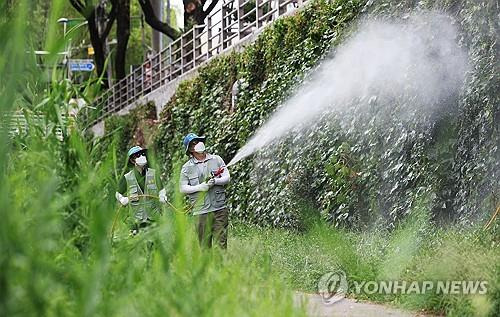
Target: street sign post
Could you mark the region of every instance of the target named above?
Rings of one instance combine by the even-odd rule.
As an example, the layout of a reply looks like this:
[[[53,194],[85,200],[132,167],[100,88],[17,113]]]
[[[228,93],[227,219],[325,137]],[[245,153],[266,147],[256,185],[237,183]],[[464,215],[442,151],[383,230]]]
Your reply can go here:
[[[88,72],[92,71],[95,67],[92,59],[72,59],[68,61],[70,71],[75,72],[80,71],[84,71]]]

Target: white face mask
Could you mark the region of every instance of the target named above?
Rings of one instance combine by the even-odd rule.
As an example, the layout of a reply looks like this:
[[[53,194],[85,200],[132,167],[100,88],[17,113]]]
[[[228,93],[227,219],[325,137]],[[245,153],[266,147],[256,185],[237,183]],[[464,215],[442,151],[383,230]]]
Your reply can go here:
[[[136,157],[135,164],[141,167],[145,166],[147,162],[147,160],[145,156],[142,155],[137,158]]]
[[[198,142],[194,147],[194,151],[198,153],[202,153],[205,152],[205,146],[203,142]]]

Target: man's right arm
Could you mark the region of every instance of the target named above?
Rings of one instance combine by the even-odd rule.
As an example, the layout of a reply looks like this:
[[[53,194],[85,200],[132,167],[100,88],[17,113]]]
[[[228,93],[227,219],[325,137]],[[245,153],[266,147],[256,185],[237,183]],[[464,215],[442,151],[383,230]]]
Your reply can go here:
[[[189,180],[187,172],[187,168],[183,167],[181,170],[180,177],[180,183],[179,181],[180,187],[180,192],[184,194],[190,194],[202,191],[204,192],[208,191],[209,187],[206,183],[202,183],[198,185],[194,185],[194,186],[189,185]]]
[[[223,172],[222,173],[219,177],[214,179],[214,184],[217,185],[223,186],[228,184],[230,180],[230,174],[228,169],[225,163],[221,157],[220,156],[216,156],[217,161],[220,168],[223,168]]]

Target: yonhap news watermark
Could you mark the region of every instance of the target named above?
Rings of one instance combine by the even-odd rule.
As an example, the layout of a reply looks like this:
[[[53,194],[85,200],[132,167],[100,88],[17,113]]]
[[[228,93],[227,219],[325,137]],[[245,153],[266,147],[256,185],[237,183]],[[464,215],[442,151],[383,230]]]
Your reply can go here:
[[[347,293],[371,295],[376,294],[392,295],[401,294],[426,294],[457,295],[461,294],[466,295],[483,295],[487,293],[488,289],[488,281],[482,280],[440,280],[416,281],[396,280],[348,281],[345,272],[338,270],[323,274],[318,281],[317,286],[317,290],[326,304],[332,304],[344,298]]]
[[[352,282],[355,293],[374,294],[424,294],[428,293],[443,294],[450,294],[454,295],[463,294],[486,294],[488,285],[487,281],[403,281],[394,280],[396,281],[363,281],[359,282],[355,281]]]

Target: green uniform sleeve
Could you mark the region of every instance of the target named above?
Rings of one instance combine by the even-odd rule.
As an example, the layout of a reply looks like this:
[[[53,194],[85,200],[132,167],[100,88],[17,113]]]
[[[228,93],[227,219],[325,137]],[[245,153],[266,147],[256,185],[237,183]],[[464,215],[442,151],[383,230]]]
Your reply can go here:
[[[125,176],[122,176],[120,179],[118,189],[117,191],[124,196],[127,196],[127,185],[126,181]]]
[[[158,169],[155,174],[156,182],[158,189],[159,190],[163,189],[164,187],[163,183],[161,179],[161,174]]]

